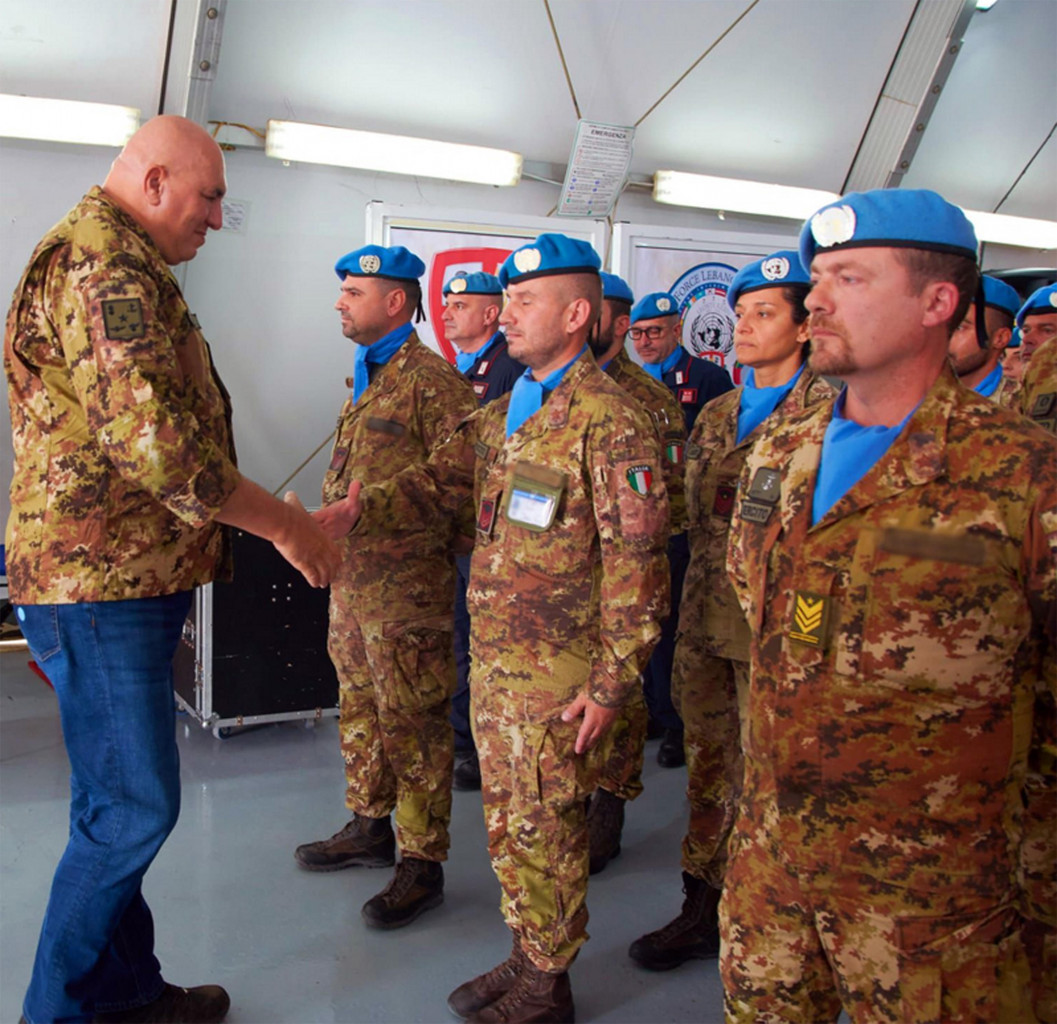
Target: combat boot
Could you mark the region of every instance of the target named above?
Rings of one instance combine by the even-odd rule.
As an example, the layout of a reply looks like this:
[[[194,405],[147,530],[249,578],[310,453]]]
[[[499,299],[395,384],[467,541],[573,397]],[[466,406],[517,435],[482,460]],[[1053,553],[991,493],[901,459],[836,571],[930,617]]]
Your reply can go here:
[[[657,754],[657,763],[663,768],[676,768],[684,766],[686,762],[684,743],[684,730],[667,728],[664,732]]]
[[[575,1014],[568,972],[551,973],[540,970],[526,956],[517,980],[503,996],[468,1018],[469,1024],[574,1024]]]
[[[625,800],[616,796],[603,788],[597,788],[593,794],[587,816],[589,839],[589,871],[592,875],[600,873],[610,861],[621,853],[621,838],[625,812]]]
[[[389,817],[375,819],[356,814],[342,830],[327,839],[299,846],[295,849],[295,859],[299,866],[305,870],[321,872],[333,871],[353,866],[372,867],[391,867],[395,861],[395,837]]]
[[[453,786],[456,790],[465,791],[480,791],[482,784],[479,756],[476,750],[465,752],[456,752],[455,757],[455,762],[453,774]]]
[[[707,959],[719,956],[718,907],[721,892],[704,881],[683,872],[685,898],[681,913],[665,927],[645,935],[634,941],[629,948],[629,956],[641,966],[658,971],[672,969],[691,959]]]
[[[507,993],[516,983],[525,960],[518,936],[515,934],[510,957],[486,973],[478,976],[460,986],[451,993],[446,1004],[454,1015],[464,1019],[495,1002]]]
[[[397,866],[392,879],[383,890],[364,905],[361,912],[364,919],[369,926],[381,929],[395,929],[409,924],[424,912],[443,903],[444,877],[442,863],[404,856]]]
[[[150,1003],[125,1010],[100,1013],[93,1018],[95,1024],[217,1024],[225,1017],[230,1005],[228,993],[218,985],[205,985],[186,989],[166,983],[160,996]]]

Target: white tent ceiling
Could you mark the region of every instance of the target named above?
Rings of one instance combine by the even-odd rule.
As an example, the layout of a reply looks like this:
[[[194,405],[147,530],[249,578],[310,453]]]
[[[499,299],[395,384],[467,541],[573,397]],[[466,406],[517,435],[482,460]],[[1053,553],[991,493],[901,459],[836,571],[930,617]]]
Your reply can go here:
[[[209,118],[263,127],[270,116],[512,148],[531,161],[562,166],[568,157],[577,118],[543,0],[229,0],[223,10],[222,44],[206,107]],[[840,191],[844,184],[917,2],[913,0],[761,0],[638,127],[632,172],[646,177],[661,167]],[[935,188],[966,207],[1057,220],[1057,1],[1000,0],[989,12],[976,12],[903,185]],[[172,3],[166,0],[6,0],[0,6],[0,91],[128,104],[150,115],[159,110]],[[753,0],[551,0],[551,10],[583,118],[633,125],[751,4]]]

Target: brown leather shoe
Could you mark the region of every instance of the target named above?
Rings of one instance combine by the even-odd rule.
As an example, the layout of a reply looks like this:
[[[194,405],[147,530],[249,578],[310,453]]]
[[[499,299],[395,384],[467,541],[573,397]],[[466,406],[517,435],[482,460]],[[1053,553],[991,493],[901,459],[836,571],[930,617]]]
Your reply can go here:
[[[574,1024],[575,1013],[568,972],[551,973],[540,970],[526,956],[516,983],[502,997],[468,1018],[469,1024]]]
[[[640,965],[649,969],[659,971],[672,969],[691,959],[710,959],[719,955],[718,908],[721,891],[683,871],[685,897],[681,913],[667,925],[634,941],[629,948],[629,956]]]
[[[230,999],[227,992],[220,986],[206,985],[185,989],[166,983],[162,994],[151,1003],[130,1009],[97,1014],[93,1020],[98,1024],[219,1024],[224,1018],[230,1006]]]
[[[626,801],[599,787],[592,796],[587,816],[589,840],[589,874],[594,875],[600,873],[610,861],[621,853],[621,840]]]
[[[355,866],[368,867],[391,867],[395,861],[395,837],[389,817],[374,819],[356,814],[346,826],[328,839],[297,846],[294,854],[296,862],[305,871],[327,872]]]
[[[441,863],[405,856],[397,866],[393,877],[385,889],[366,903],[361,912],[364,919],[369,926],[382,929],[395,929],[409,924],[424,912],[443,903],[444,874]]]
[[[460,986],[452,992],[447,1001],[447,1005],[453,1014],[464,1019],[499,999],[511,989],[516,982],[525,959],[518,938],[515,934],[510,957],[489,971],[476,977]]]

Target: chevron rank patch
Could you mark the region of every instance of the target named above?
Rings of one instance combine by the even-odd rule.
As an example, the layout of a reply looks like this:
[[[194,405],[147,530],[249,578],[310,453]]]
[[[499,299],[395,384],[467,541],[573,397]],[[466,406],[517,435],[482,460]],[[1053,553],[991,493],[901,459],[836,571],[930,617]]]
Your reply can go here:
[[[644,465],[637,465],[630,468],[626,471],[626,476],[633,491],[641,497],[646,497],[649,493],[651,488],[653,476],[651,467]]]
[[[794,598],[793,623],[788,635],[791,640],[813,647],[821,647],[825,638],[829,613],[830,599],[819,595],[797,591]]]
[[[142,312],[142,304],[139,298],[115,300],[103,300],[102,308],[106,338],[123,341],[143,338],[145,334]]]

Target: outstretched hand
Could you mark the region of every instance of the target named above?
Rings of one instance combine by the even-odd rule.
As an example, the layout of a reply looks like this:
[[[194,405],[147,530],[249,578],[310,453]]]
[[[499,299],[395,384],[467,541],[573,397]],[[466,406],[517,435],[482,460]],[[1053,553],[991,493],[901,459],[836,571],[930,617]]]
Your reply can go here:
[[[582,716],[583,720],[578,733],[575,745],[575,753],[581,754],[593,748],[617,718],[620,709],[605,707],[595,702],[585,693],[581,693],[562,713],[562,720],[568,723]]]
[[[354,480],[350,482],[346,497],[312,513],[312,517],[326,536],[335,541],[345,537],[353,528],[361,515],[362,507],[359,496],[362,485],[360,481]]]
[[[314,587],[325,587],[329,585],[340,564],[341,554],[335,543],[328,538],[307,512],[294,491],[288,491],[284,496],[283,502],[299,512],[290,517],[290,522],[281,539],[274,542],[277,550],[290,564],[300,571],[308,583]]]

